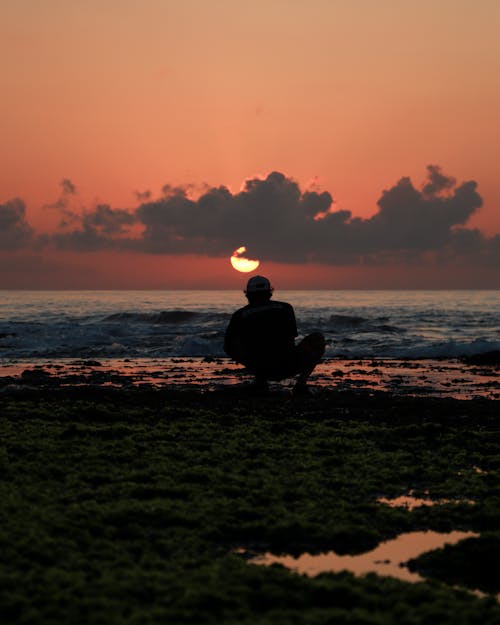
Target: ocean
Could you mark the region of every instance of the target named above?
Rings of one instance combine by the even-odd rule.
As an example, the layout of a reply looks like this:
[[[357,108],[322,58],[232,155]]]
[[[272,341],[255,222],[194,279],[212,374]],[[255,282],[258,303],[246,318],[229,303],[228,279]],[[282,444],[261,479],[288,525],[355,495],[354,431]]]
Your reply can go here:
[[[242,292],[223,290],[174,290],[168,291],[0,291],[0,356],[3,360],[53,358],[133,358],[224,357],[222,346],[224,333],[232,312],[247,303]],[[477,354],[500,349],[500,291],[346,291],[319,290],[315,291],[276,291],[273,299],[291,302],[295,309],[300,337],[316,330],[323,332],[327,341],[326,358],[337,359],[371,358],[398,359],[453,358]]]

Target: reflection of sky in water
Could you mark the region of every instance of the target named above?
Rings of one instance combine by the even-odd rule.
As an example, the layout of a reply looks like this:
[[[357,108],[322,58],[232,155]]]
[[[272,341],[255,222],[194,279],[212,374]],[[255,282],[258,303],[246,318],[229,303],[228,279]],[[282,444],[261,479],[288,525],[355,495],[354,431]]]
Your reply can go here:
[[[472,399],[477,397],[500,399],[500,380],[496,369],[491,367],[472,367],[455,360],[420,360],[410,361],[387,359],[367,360],[325,360],[317,366],[310,379],[311,385],[341,391],[359,389],[372,392],[389,391],[394,394],[410,396],[449,397],[457,399]],[[54,375],[63,376],[77,373],[85,377],[97,373],[109,375],[109,383],[118,386],[126,384],[150,384],[156,387],[174,386],[181,387],[189,386],[209,390],[220,389],[226,386],[248,382],[252,379],[241,366],[226,358],[194,358],[99,358],[96,365],[86,364],[92,361],[69,358],[37,359],[3,359],[0,369],[0,377],[18,376],[25,370],[39,366]],[[271,383],[271,390],[287,389],[292,386],[294,380],[285,380],[280,383]],[[103,384],[99,380],[89,377],[88,383]]]
[[[471,500],[459,500],[422,498],[414,497],[411,493],[409,494],[390,499],[382,497],[377,500],[380,503],[396,508],[404,508],[410,510],[410,511],[417,507],[428,506],[450,504],[464,504],[473,505],[476,503]]]
[[[305,553],[297,558],[290,556],[278,556],[268,553],[255,557],[249,561],[254,564],[265,565],[280,564],[299,573],[314,576],[322,573],[348,571],[360,576],[372,572],[382,576],[390,576],[405,581],[413,582],[424,581],[419,574],[410,572],[403,564],[409,560],[429,551],[441,548],[446,544],[454,544],[466,538],[479,536],[472,532],[465,532],[455,531],[448,533],[428,532],[414,532],[403,534],[392,540],[382,543],[376,548],[368,553],[352,556],[340,556],[332,552],[315,555]]]

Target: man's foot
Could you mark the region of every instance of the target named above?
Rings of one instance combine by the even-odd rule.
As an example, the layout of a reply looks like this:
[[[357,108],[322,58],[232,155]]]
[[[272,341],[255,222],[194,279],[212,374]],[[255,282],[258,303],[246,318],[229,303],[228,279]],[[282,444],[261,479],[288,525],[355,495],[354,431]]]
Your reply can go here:
[[[268,393],[269,391],[269,386],[267,380],[262,378],[256,378],[252,384],[251,383],[251,387],[254,392],[261,393]]]
[[[305,396],[303,397],[311,396],[313,393],[309,386],[306,385],[308,384],[302,383],[298,383],[294,386],[293,390],[293,394],[297,396]]]

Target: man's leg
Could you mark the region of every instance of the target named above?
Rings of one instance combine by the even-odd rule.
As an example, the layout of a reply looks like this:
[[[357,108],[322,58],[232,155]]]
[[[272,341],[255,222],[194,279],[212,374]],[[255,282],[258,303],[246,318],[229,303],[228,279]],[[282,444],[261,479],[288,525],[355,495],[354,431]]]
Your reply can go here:
[[[307,392],[307,382],[312,372],[324,354],[326,344],[323,334],[316,332],[305,337],[297,346],[298,359],[301,366],[294,390],[299,393],[302,392]]]
[[[268,381],[266,377],[262,375],[258,374],[255,374],[255,379],[253,384],[253,388],[258,392],[267,392],[269,389]]]
[[[254,362],[249,362],[247,359],[245,362],[241,362],[246,368],[254,377],[254,381],[252,385],[253,390],[260,393],[266,393],[269,389],[268,378],[264,370],[260,367]]]

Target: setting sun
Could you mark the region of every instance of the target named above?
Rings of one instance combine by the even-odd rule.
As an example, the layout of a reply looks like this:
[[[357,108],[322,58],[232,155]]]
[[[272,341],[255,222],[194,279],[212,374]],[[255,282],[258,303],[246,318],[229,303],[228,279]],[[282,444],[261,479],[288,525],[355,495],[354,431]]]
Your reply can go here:
[[[231,264],[234,269],[240,272],[247,273],[251,272],[257,269],[260,265],[260,261],[246,258],[247,257],[242,256],[246,251],[246,247],[242,246],[233,252],[233,254],[230,259]]]

